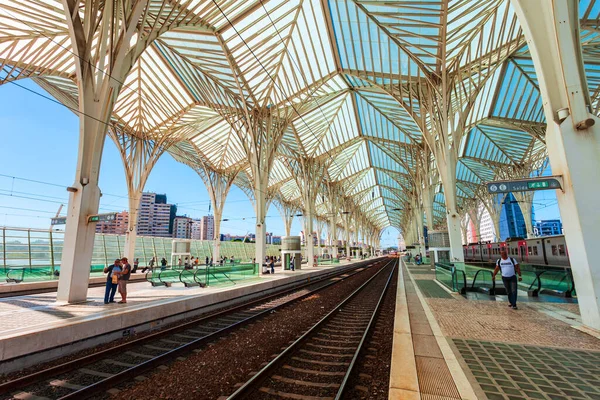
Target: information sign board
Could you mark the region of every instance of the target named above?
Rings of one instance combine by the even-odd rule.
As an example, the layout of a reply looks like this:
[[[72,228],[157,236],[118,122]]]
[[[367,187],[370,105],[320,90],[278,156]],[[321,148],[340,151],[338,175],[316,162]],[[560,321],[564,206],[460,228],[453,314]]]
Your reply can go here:
[[[117,213],[105,213],[107,214],[89,215],[87,221],[88,223],[99,222],[107,222],[114,221],[116,218]]]
[[[486,184],[488,192],[492,194],[529,191],[543,190],[562,189],[562,178],[559,176],[551,176],[549,177],[532,178],[510,181],[502,181],[490,182]]]
[[[66,223],[67,218],[65,217],[54,217],[56,218],[51,218],[51,225],[65,225]]]

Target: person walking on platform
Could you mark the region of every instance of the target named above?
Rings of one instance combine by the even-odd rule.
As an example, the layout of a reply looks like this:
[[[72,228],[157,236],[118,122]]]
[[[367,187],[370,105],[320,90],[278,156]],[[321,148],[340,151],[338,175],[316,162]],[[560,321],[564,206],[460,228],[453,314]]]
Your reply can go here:
[[[142,273],[145,273],[148,269],[152,270],[154,268],[155,262],[156,262],[155,257],[152,257],[147,266],[142,269]]]
[[[496,266],[492,275],[494,281],[498,272],[501,271],[502,280],[507,292],[510,307],[515,310],[518,309],[516,305],[518,288],[517,278],[516,274],[518,274],[518,281],[522,281],[522,277],[519,262],[511,257],[509,258],[505,249],[501,250],[501,258],[496,261]]]
[[[167,262],[166,258],[163,257],[161,260],[161,271],[165,270],[167,266]]]
[[[136,273],[139,265],[139,258],[136,258],[134,261],[134,263],[133,268],[131,272],[134,273]]]
[[[108,273],[107,277],[105,294],[104,299],[104,304],[114,303],[114,297],[117,289],[118,283],[118,276],[121,272],[121,259],[116,259],[112,265],[104,268],[104,273]]]
[[[128,262],[128,260],[125,256],[121,259],[122,269],[121,273],[118,277],[118,291],[122,298],[119,304],[123,304],[127,303],[126,299],[127,295],[127,283],[130,278],[131,270],[131,266]]]

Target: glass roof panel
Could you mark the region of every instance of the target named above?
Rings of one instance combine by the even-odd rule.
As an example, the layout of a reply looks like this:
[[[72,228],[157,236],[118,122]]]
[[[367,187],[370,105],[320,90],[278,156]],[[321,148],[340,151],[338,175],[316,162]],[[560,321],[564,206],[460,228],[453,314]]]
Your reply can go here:
[[[329,10],[331,15],[336,44],[342,68],[360,71],[367,71],[386,75],[374,75],[378,84],[398,83],[397,79],[390,79],[391,76],[409,75],[409,70],[415,71],[419,69],[416,63],[371,19],[353,1],[337,0],[329,0]]]

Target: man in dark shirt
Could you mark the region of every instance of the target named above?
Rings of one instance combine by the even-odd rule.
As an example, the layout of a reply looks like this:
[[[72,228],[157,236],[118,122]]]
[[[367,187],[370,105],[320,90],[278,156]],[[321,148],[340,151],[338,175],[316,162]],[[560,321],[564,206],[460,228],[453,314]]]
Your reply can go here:
[[[114,298],[117,288],[118,284],[118,280],[112,278],[115,277],[116,279],[121,272],[121,259],[116,259],[113,265],[104,268],[104,273],[107,273],[106,289],[105,291],[104,304],[115,303]]]

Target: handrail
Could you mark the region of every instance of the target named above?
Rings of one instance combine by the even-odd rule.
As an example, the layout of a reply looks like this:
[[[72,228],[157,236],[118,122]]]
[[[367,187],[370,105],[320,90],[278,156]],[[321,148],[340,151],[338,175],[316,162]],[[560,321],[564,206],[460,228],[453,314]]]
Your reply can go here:
[[[466,274],[461,270],[457,269],[453,265],[452,269],[453,281],[453,285],[456,285],[456,291],[462,294],[466,294],[467,285]],[[457,272],[458,272],[462,273],[463,281],[463,288],[460,290],[458,290],[458,285]]]
[[[206,282],[207,282],[206,277],[206,271],[208,268],[208,266],[204,267],[206,268],[200,269],[202,268],[197,268],[193,278],[196,283],[201,287],[205,287],[207,285]],[[204,282],[198,280],[198,273],[200,272],[203,271],[205,279]]]
[[[490,295],[494,295],[495,293],[496,282],[493,275],[492,271],[488,270],[481,269],[476,272],[472,282],[471,289],[473,292],[475,289],[475,284],[477,280],[478,275],[482,272],[486,272],[490,274],[491,275],[492,287],[490,290]]]
[[[544,273],[553,272],[555,273],[560,271],[545,270],[540,272],[536,272],[536,277],[528,289],[529,291],[537,281],[537,290],[534,290],[534,297],[541,293],[542,288],[542,284],[541,277]],[[564,292],[566,297],[571,297],[573,292],[575,288],[571,278],[568,289]],[[565,276],[561,279],[559,283],[564,281],[568,277],[571,272],[569,271],[565,271]]]
[[[23,281],[24,279],[25,268],[20,267],[14,268],[16,267],[10,267],[6,272],[6,282],[10,282],[19,283]],[[11,272],[16,272],[19,271],[20,273],[20,278],[18,275],[15,277],[11,277]]]

